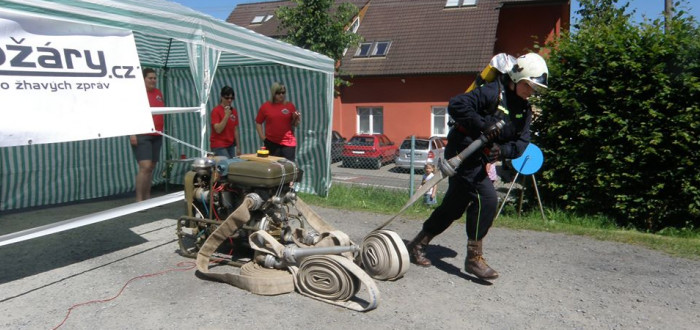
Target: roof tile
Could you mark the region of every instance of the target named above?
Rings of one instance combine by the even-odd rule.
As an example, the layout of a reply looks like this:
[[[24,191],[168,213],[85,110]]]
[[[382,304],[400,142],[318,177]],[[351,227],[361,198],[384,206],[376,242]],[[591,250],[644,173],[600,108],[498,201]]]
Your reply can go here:
[[[500,10],[504,4],[534,3],[562,3],[568,0],[478,0],[476,6],[457,8],[445,8],[446,0],[340,0],[336,2],[351,2],[360,8],[368,6],[357,33],[364,37],[365,42],[391,41],[390,49],[385,57],[355,58],[356,47],[349,48],[342,61],[341,71],[358,76],[415,74],[446,74],[479,72],[493,55]],[[276,17],[264,23],[251,25],[254,16],[272,14],[278,7],[291,5],[290,0],[238,5],[229,17],[227,21],[271,37],[281,37],[285,33],[277,31],[278,21]]]

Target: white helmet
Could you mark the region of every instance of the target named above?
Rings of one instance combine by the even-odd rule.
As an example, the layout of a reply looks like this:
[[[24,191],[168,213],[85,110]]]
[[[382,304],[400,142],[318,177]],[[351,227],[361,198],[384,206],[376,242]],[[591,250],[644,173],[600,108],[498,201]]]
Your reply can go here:
[[[514,67],[509,71],[509,75],[512,81],[517,84],[519,81],[524,80],[528,81],[532,87],[536,89],[541,88],[547,88],[548,69],[545,60],[539,55],[535,53],[528,53],[517,58]]]

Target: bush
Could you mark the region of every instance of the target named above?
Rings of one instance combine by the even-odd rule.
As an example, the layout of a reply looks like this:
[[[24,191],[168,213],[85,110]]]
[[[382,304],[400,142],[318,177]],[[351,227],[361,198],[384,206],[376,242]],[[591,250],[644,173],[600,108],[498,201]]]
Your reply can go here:
[[[697,228],[700,223],[700,143],[700,77],[700,31],[694,18],[679,10],[672,19],[666,32],[662,20],[648,21],[634,25],[625,11],[627,5],[615,9],[615,1],[582,0],[581,22],[571,32],[545,47],[549,50],[550,89],[537,101],[544,114],[533,124],[534,142],[543,149],[545,160],[541,183],[544,200],[557,202],[566,209],[587,214],[600,213],[614,218],[621,225],[656,231],[668,226],[680,228],[690,224]]]

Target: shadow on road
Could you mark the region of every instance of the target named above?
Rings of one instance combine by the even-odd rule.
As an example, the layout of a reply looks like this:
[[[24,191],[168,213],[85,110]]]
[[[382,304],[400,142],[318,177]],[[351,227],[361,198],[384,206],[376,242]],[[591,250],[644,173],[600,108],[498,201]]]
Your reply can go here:
[[[0,249],[0,258],[3,264],[3,270],[0,274],[0,284],[9,282],[73,264],[117,251],[146,242],[141,236],[134,233],[130,228],[142,224],[140,221],[128,219],[113,219],[113,220],[95,224],[63,232],[37,238],[5,246]]]
[[[428,255],[434,267],[444,272],[461,278],[480,285],[492,285],[490,281],[483,280],[465,273],[459,268],[448,262],[443,261],[443,259],[456,257],[458,255],[456,251],[440,245],[429,245],[426,249]],[[408,240],[403,243],[408,244]]]

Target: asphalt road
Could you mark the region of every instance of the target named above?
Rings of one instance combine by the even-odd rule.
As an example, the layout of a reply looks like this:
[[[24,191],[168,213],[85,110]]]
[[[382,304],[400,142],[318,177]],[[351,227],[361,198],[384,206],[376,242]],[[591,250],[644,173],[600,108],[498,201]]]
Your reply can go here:
[[[405,276],[395,281],[375,281],[380,293],[379,307],[364,314],[313,299],[295,292],[274,296],[260,296],[228,285],[200,278],[192,268],[192,260],[178,254],[174,219],[182,215],[185,203],[173,203],[68,231],[2,247],[0,251],[0,329],[50,329],[62,324],[61,329],[331,329],[699,329],[700,262],[676,258],[640,247],[560,234],[492,228],[485,248],[489,264],[501,273],[501,278],[492,282],[480,281],[461,271],[465,256],[464,223],[457,223],[431,242],[428,251],[435,267],[426,268],[411,266]],[[14,223],[26,226],[100,211],[133,202],[133,195],[117,199],[38,209],[3,216],[2,227]],[[371,230],[387,219],[387,215],[312,207],[324,220],[358,243]],[[420,229],[420,220],[401,218],[391,224],[390,228],[406,241]],[[359,297],[366,298],[366,291],[360,290]],[[236,272],[233,267],[221,271]]]

